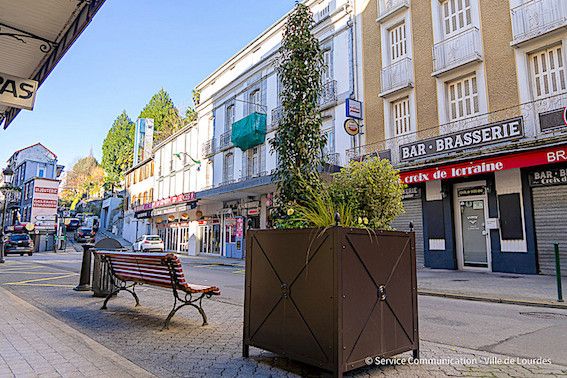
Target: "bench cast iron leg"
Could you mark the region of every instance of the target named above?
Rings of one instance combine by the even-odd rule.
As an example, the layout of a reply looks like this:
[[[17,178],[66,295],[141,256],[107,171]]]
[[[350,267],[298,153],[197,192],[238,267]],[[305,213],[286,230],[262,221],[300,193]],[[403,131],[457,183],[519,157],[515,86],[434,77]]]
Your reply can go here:
[[[107,303],[110,299],[113,296],[118,294],[120,290],[117,290],[112,292],[106,297],[102,307],[101,306],[101,310],[106,310],[107,308]]]
[[[197,309],[203,318],[203,322],[202,326],[208,325],[207,318],[205,313],[201,305],[201,301],[205,294],[202,294],[199,298],[194,300],[190,299],[184,299],[179,298],[179,301],[183,302],[181,305],[177,306],[177,297],[175,297],[174,307],[173,308],[166,319],[163,329],[169,329],[169,324],[172,318],[178,310],[187,305],[191,306]],[[198,302],[199,304],[198,306],[193,302]]]
[[[139,299],[137,295],[134,290],[134,286],[132,289],[133,290],[130,290],[126,288],[123,290],[129,291],[127,292],[131,293],[136,301],[136,303],[135,307],[139,306],[140,304]]]

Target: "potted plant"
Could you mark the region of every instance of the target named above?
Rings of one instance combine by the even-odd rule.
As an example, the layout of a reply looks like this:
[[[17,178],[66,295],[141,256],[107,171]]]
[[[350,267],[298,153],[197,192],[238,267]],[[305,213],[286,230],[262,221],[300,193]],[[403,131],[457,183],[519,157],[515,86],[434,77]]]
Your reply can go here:
[[[279,70],[282,89],[283,118],[272,144],[280,159],[275,176],[277,183],[274,218],[276,228],[269,230],[250,230],[246,237],[246,269],[243,356],[248,357],[250,345],[322,368],[340,377],[345,372],[367,364],[368,358],[392,356],[410,350],[417,356],[419,348],[417,321],[417,295],[414,233],[389,231],[389,223],[404,210],[401,201],[403,188],[398,175],[388,161],[375,158],[360,162],[352,162],[329,181],[321,180],[322,152],[325,142],[320,132],[321,122],[318,105],[323,65],[322,56],[317,39],[311,33],[313,19],[308,7],[298,3],[285,26]]]

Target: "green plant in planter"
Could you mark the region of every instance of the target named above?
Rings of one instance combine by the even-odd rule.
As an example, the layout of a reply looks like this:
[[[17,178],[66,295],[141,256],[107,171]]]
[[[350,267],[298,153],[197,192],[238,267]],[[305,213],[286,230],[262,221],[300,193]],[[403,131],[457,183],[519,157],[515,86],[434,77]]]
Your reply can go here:
[[[317,170],[321,165],[322,150],[326,142],[320,131],[321,119],[319,108],[319,98],[322,87],[321,79],[324,66],[322,53],[317,38],[311,33],[314,23],[311,11],[306,5],[298,3],[288,19],[284,31],[278,69],[281,87],[282,118],[275,136],[271,143],[273,149],[277,154],[279,162],[275,174],[278,189],[275,198],[276,209],[275,218],[288,219],[286,213],[287,204],[292,203],[305,204],[308,199],[307,187],[316,190],[321,184]]]
[[[369,220],[367,227],[375,229],[390,229],[389,224],[398,216],[404,212],[402,201],[402,196],[405,185],[400,182],[398,173],[392,166],[388,160],[382,160],[378,158],[371,158],[361,162],[351,161],[347,167],[341,169],[339,173],[334,174],[333,180],[328,189],[333,202],[347,204],[353,209],[355,217]]]

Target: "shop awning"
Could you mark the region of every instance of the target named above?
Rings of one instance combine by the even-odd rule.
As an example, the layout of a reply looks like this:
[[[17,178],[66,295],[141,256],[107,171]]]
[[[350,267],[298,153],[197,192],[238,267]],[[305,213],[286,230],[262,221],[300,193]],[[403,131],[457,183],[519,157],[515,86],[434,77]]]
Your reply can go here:
[[[412,185],[434,180],[442,180],[466,177],[518,168],[524,168],[552,164],[563,163],[567,162],[567,145],[552,147],[542,148],[521,152],[489,157],[445,165],[442,165],[409,171],[400,172],[400,178],[405,184]]]
[[[40,86],[86,27],[106,0],[0,0],[0,74],[18,78],[35,80]],[[21,109],[0,103],[0,123],[6,129],[17,115]],[[10,86],[9,91],[15,91]]]

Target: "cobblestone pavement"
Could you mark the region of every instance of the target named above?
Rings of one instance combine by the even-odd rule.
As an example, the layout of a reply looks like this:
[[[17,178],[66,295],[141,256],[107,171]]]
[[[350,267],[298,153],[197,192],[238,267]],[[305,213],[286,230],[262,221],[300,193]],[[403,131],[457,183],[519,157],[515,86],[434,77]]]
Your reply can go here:
[[[238,304],[224,302],[222,297],[205,301],[204,306],[209,318],[209,325],[202,328],[199,314],[193,308],[183,308],[174,316],[169,330],[160,330],[172,304],[172,296],[168,290],[145,286],[137,289],[141,303],[141,307],[134,307],[134,300],[126,293],[110,301],[107,311],[100,311],[102,300],[87,293],[73,292],[70,288],[78,283],[78,276],[61,274],[68,273],[53,266],[38,265],[24,259],[15,259],[8,265],[13,269],[37,273],[35,279],[48,278],[48,280],[28,282],[30,275],[5,272],[0,275],[0,285],[26,301],[35,305],[77,330],[157,376],[181,376],[188,377],[211,376],[272,376],[276,377],[295,376],[321,376],[321,371],[251,347],[249,360],[241,358],[241,347],[243,307]],[[506,356],[499,355],[430,342],[421,342],[421,358],[427,360],[443,359],[442,363],[433,364],[372,366],[351,372],[351,376],[367,376],[398,375],[406,377],[447,376],[488,376],[503,377],[560,376],[567,375],[567,367],[549,364],[530,364],[526,361],[513,360],[511,364],[501,364],[487,363],[490,359],[499,358],[505,362]],[[59,254],[57,258],[64,259],[64,255]],[[409,353],[399,356],[409,358]]]

